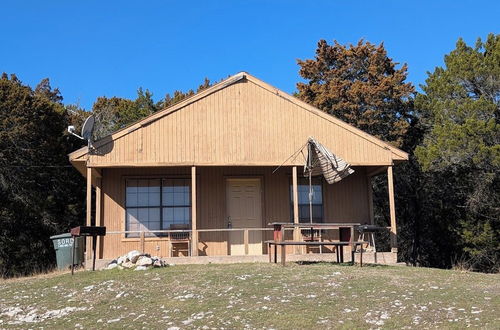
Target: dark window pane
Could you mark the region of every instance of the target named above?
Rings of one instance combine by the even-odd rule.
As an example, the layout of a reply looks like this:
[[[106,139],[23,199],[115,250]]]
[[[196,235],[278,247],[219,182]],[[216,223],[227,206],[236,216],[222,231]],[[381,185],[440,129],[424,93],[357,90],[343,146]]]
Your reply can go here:
[[[310,190],[309,183],[307,178],[301,178],[298,183],[298,188],[297,186],[298,193],[299,215],[299,222],[310,222],[309,203],[309,196]],[[312,218],[313,222],[323,222],[323,214],[322,181],[320,178],[313,178],[312,183]],[[293,221],[293,185],[290,185],[291,221]]]
[[[148,206],[160,206],[160,194],[161,186],[160,188],[161,180],[157,179],[154,180],[149,180],[148,195]]]
[[[170,225],[174,224],[174,213],[173,208],[168,208],[164,207],[163,210],[163,228],[166,230],[170,229]]]
[[[128,208],[126,214],[126,231],[141,231],[160,230],[160,208]],[[129,237],[139,237],[139,233],[131,233],[126,235]],[[146,235],[150,236],[154,236],[154,232]]]
[[[184,225],[189,228],[191,218],[190,213],[190,207],[163,207],[163,224],[165,229],[170,229],[172,225]]]
[[[156,179],[146,180],[127,180],[126,195],[126,207],[135,207],[160,206],[160,180]]]
[[[183,179],[164,179],[163,182],[163,206],[190,206],[190,189],[189,180]]]
[[[126,202],[126,206],[132,207],[137,206],[138,206],[138,199],[137,195],[139,194],[135,193],[129,192],[129,190],[127,186]]]

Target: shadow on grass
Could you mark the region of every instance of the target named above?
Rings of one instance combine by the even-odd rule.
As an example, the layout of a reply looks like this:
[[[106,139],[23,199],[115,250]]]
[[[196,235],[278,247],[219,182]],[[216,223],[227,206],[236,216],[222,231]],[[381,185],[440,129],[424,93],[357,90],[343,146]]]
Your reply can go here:
[[[354,265],[350,262],[339,263],[335,262],[319,261],[298,261],[294,263],[301,266],[314,265],[321,265],[342,266],[352,266]],[[363,267],[372,267],[385,268],[390,267],[387,265],[375,264],[367,263],[363,263]],[[359,263],[355,263],[354,266],[358,266],[359,268]]]

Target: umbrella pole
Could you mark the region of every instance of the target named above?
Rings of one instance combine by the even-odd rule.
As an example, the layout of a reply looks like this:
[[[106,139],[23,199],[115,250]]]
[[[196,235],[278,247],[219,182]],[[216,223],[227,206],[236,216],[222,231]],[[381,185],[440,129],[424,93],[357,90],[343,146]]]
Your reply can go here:
[[[312,171],[311,150],[311,145],[309,142],[308,149],[308,158],[309,178],[309,207],[310,223],[312,223],[312,198],[313,194],[312,185]]]

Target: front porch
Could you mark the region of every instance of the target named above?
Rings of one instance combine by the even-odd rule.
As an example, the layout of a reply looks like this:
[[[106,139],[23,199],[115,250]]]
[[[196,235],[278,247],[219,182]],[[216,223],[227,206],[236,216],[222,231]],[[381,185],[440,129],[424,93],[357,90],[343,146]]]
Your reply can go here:
[[[161,259],[169,265],[210,264],[225,264],[248,263],[268,263],[268,255],[262,255],[257,256],[253,255],[246,255],[244,256],[196,256],[186,257],[182,256],[178,257],[167,257]],[[321,254],[317,253],[303,254],[292,254],[287,254],[287,261],[292,262],[322,262],[335,263],[336,259],[335,255],[331,253],[325,253]],[[377,252],[376,255],[372,252],[363,252],[363,263],[368,263],[388,265],[397,265],[397,254],[392,252]],[[96,269],[103,269],[114,259],[98,259],[96,262]],[[350,256],[350,252],[346,250],[344,253],[345,260],[349,260]],[[355,261],[359,264],[359,253],[355,253]],[[91,269],[91,263],[89,268],[86,265],[86,269]]]
[[[191,262],[195,263],[216,262],[247,262],[267,260],[267,247],[263,242],[273,238],[272,228],[267,225],[271,222],[301,222],[304,205],[301,205],[301,167],[286,166],[273,173],[275,166],[236,166],[230,167],[202,166],[179,167],[99,168],[87,167],[87,225],[107,226],[107,236],[99,239],[97,249],[97,260],[111,260],[132,250],[136,250],[161,257],[172,263]],[[338,183],[329,185],[321,181],[317,184],[320,197],[314,207],[321,223],[350,223],[373,224],[373,209],[371,191],[371,176],[387,172],[389,185],[390,225],[392,254],[376,254],[383,257],[377,259],[395,262],[396,251],[396,228],[392,182],[392,166],[354,166],[355,173]],[[326,248],[321,251],[292,247],[287,247],[287,254],[291,254],[289,260],[305,260],[309,258],[334,259],[331,249]],[[160,198],[157,207],[155,196],[147,201],[148,206],[127,202],[127,196],[134,196],[134,186],[151,196],[158,190]],[[183,192],[185,201],[171,205],[164,201],[170,195],[170,182],[182,182]],[[307,236],[307,232],[286,230],[284,240],[301,240]],[[321,239],[334,241],[342,240],[339,230],[323,231]],[[146,210],[160,214],[158,223],[149,219],[140,218],[137,214]],[[170,217],[170,208],[189,210],[189,216],[184,215],[179,219]],[[186,243],[172,244],[175,239]],[[87,249],[87,259],[91,256],[90,249]],[[350,253],[349,248],[343,253]],[[95,194],[91,193],[94,186]]]

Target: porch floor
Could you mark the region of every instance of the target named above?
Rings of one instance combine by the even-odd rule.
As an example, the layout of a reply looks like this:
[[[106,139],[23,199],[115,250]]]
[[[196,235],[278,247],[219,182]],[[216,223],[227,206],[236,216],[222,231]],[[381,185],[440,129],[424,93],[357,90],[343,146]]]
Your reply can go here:
[[[179,257],[161,258],[169,264],[209,264],[213,263],[217,264],[230,263],[243,263],[268,262],[269,258],[267,254],[255,256],[251,255],[235,256],[207,256],[185,257]],[[325,253],[321,254],[317,253],[312,253],[308,254],[287,254],[287,261],[290,262],[304,261],[323,262],[336,262],[336,255],[333,253]],[[397,265],[397,253],[389,252],[376,252],[376,262],[375,259],[375,253],[365,251],[367,252],[363,252],[363,263],[374,263],[388,265]],[[96,259],[96,269],[101,269],[107,266],[111,259]],[[349,262],[351,257],[349,250],[344,253],[344,261]],[[356,262],[359,262],[359,253],[355,253],[355,258]],[[89,262],[90,267],[91,269],[91,262]]]

